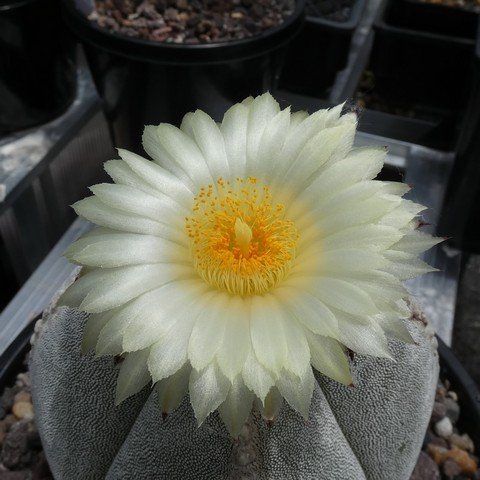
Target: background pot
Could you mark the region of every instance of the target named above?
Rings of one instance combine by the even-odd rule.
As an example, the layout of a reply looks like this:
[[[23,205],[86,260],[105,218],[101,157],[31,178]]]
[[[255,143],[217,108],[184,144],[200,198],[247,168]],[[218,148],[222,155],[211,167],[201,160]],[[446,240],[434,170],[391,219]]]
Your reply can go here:
[[[434,133],[435,137],[430,139],[429,145],[445,149],[453,148],[458,134],[457,129],[466,108],[473,72],[473,57],[475,41],[475,28],[471,31],[464,29],[464,25],[457,25],[447,33],[436,33],[420,30],[415,16],[411,17],[404,14],[400,6],[413,3],[406,0],[385,0],[380,8],[374,26],[375,38],[370,58],[369,69],[374,75],[374,93],[387,103],[405,109],[411,109],[418,117],[438,125]],[[412,19],[412,24],[408,24],[408,19]],[[447,11],[455,13],[452,8]]]
[[[115,142],[117,146],[142,152],[140,141],[144,125],[166,122],[178,125],[185,113],[199,108],[206,111],[218,120],[228,106],[248,96],[275,89],[283,61],[285,46],[299,30],[303,22],[303,12],[305,0],[296,0],[294,13],[282,24],[253,37],[229,42],[191,45],[161,43],[113,34],[88,21],[71,0],[65,0],[63,4],[67,23],[85,44],[86,53],[97,88],[104,102],[107,116],[112,125]]]
[[[286,61],[281,77],[281,87],[291,91],[320,97],[325,94],[325,90],[333,84],[337,73],[346,66],[353,34],[359,23],[365,4],[365,0],[356,0],[352,7],[348,21],[344,22],[339,22],[316,16],[307,15],[305,22],[300,34],[294,39],[288,50]]]
[[[76,85],[75,46],[72,38],[64,29],[61,20],[57,0],[2,0],[0,4],[0,135],[19,130],[43,123],[61,114],[73,101]]]

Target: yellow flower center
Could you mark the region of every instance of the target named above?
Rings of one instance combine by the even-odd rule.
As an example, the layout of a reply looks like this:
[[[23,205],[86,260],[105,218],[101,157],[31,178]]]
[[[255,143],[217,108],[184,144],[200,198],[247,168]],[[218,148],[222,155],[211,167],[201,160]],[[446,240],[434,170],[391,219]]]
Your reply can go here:
[[[192,216],[186,218],[186,228],[191,241],[191,250],[194,264],[200,276],[209,284],[221,290],[244,296],[265,293],[274,287],[288,274],[295,256],[295,249],[298,238],[297,230],[292,222],[284,218],[284,206],[280,204],[272,205],[270,188],[266,186],[259,186],[256,178],[250,177],[246,179],[238,178],[231,182],[220,178],[215,185],[200,188],[200,193],[195,197]]]

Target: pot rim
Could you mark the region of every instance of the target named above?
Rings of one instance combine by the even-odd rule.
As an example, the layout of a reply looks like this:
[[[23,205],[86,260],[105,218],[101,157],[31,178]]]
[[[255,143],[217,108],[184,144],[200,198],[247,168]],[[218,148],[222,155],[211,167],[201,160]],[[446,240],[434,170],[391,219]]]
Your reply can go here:
[[[75,5],[75,0],[62,0],[62,10],[67,24],[81,39],[111,53],[134,60],[165,64],[180,65],[205,64],[230,62],[233,60],[257,57],[268,51],[275,50],[283,46],[300,30],[304,20],[304,9],[306,0],[296,0],[293,12],[283,23],[253,36],[238,40],[200,44],[175,44],[135,38],[109,31],[90,21]]]

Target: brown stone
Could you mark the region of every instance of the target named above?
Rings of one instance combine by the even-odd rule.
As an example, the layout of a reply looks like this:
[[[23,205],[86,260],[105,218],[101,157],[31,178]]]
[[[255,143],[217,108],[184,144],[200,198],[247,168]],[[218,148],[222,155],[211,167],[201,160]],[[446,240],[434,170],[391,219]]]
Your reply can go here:
[[[24,419],[28,420],[33,418],[34,416],[34,412],[32,403],[28,402],[20,401],[22,402],[17,402],[13,405],[12,410],[13,413],[17,419]]]
[[[0,471],[0,480],[26,480],[30,478],[30,474],[28,470],[24,470],[22,471]]]
[[[448,459],[443,463],[442,470],[444,474],[448,479],[452,479],[462,473],[462,471],[459,465],[452,459]]]
[[[14,398],[14,403],[23,402],[31,403],[31,394],[28,392],[24,390],[22,390],[16,394]]]
[[[440,473],[439,468],[435,462],[426,454],[423,452],[421,452],[418,458],[417,463],[410,479],[411,480],[440,480]]]
[[[474,453],[474,444],[472,440],[469,436],[468,434],[459,435],[455,433],[453,433],[448,439],[451,445],[451,446],[455,446],[461,449],[470,453]]]
[[[438,465],[442,465],[447,459],[451,459],[457,463],[460,468],[462,473],[466,475],[473,475],[477,469],[477,463],[467,452],[456,447],[449,450],[435,445],[429,444],[427,447],[427,452]]]
[[[446,457],[446,453],[449,451],[446,448],[431,444],[427,444],[427,452],[437,465],[442,465]]]
[[[428,429],[425,438],[425,444],[431,444],[443,447],[447,449],[449,448],[449,445],[446,439],[442,438],[438,436],[430,429]]]
[[[436,401],[434,404],[431,416],[431,420],[434,424],[435,423],[439,421],[445,417],[447,412],[447,408],[445,404],[442,402]]]
[[[472,475],[476,472],[477,468],[477,463],[470,457],[468,453],[454,446],[448,453],[447,458],[451,458],[458,464],[461,469],[462,473],[468,475]]]
[[[10,414],[6,416],[3,421],[5,424],[7,428],[7,432],[9,428],[19,420],[12,414]]]

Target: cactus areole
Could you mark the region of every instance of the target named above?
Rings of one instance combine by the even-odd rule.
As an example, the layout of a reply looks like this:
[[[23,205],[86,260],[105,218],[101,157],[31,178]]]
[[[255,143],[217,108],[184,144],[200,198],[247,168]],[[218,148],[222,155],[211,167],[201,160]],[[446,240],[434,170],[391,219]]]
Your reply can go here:
[[[169,124],[145,127],[142,144],[153,161],[120,149],[120,159],[108,161],[104,167],[115,183],[91,186],[92,196],[74,204],[75,212],[97,226],[69,247],[65,255],[83,268],[78,279],[63,293],[58,305],[66,305],[46,321],[32,357],[33,387],[44,444],[78,445],[78,435],[63,414],[48,410],[53,388],[74,390],[70,415],[89,426],[103,411],[99,438],[110,438],[114,450],[98,452],[90,477],[83,468],[63,464],[57,451],[48,457],[57,478],[152,478],[407,479],[413,468],[429,416],[437,372],[435,343],[412,311],[403,281],[432,270],[417,255],[439,241],[417,230],[423,206],[402,198],[409,189],[405,184],[373,180],[382,168],[386,152],[384,147],[353,148],[357,119],[355,113],[342,114],[342,106],[313,113],[283,111],[269,93],[232,106],[218,125],[203,111],[186,114],[179,129]],[[164,454],[145,460],[143,473],[137,451],[161,446]],[[368,443],[372,462],[358,441],[362,436]],[[85,395],[93,396],[87,407],[78,405]]]

